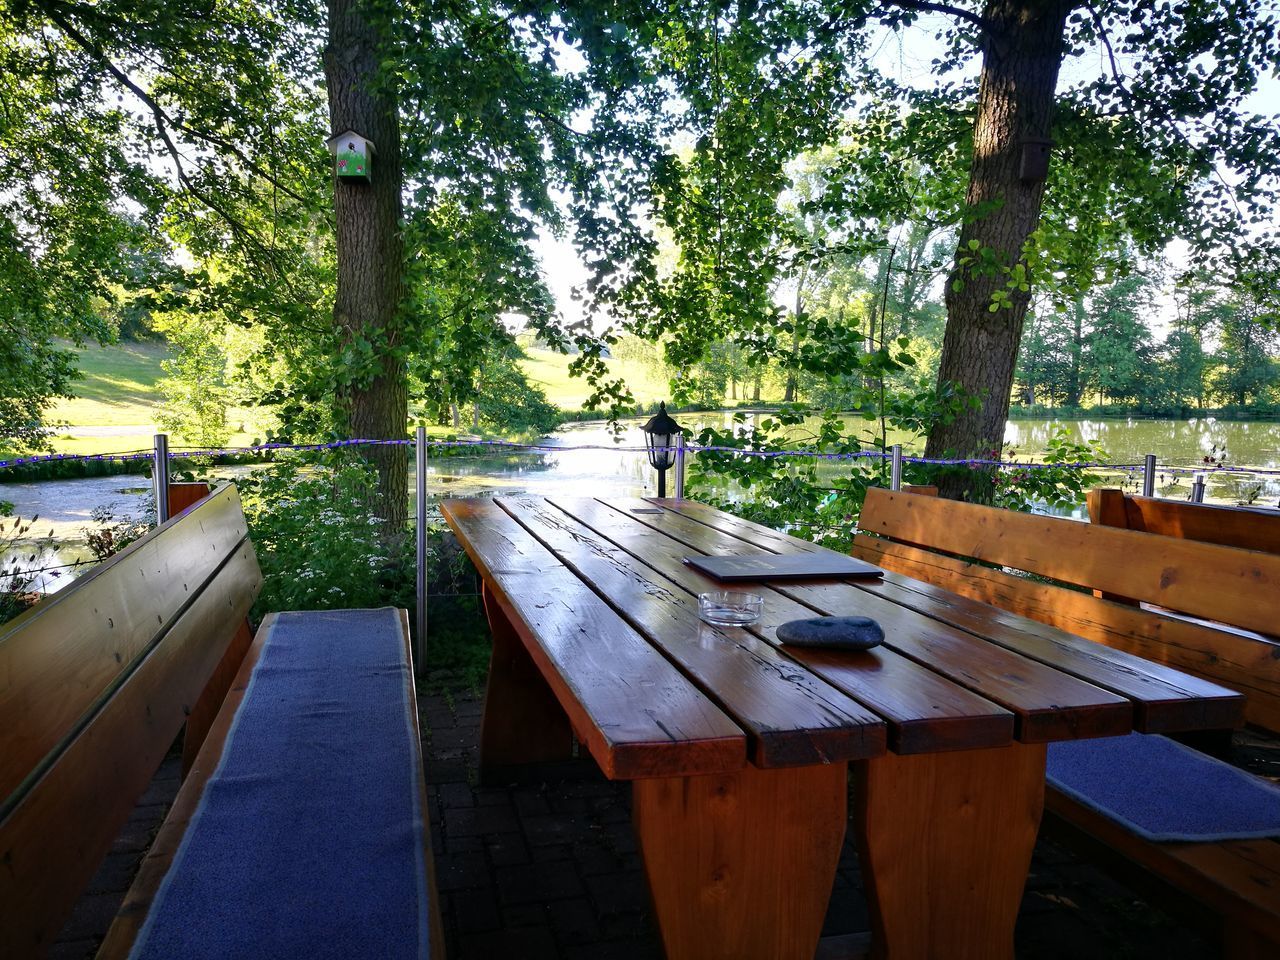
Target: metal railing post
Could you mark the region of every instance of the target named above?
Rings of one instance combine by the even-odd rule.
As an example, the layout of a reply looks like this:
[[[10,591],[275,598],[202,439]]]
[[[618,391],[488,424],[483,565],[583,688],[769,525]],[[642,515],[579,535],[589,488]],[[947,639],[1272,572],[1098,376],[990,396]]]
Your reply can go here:
[[[684,499],[686,464],[686,452],[685,439],[683,433],[677,433],[675,443],[675,486],[674,493],[675,499],[680,500]]]
[[[170,518],[168,492],[169,482],[168,439],[166,434],[160,433],[154,435],[153,462],[153,490],[156,507],[157,523],[162,524]]]
[[[1202,503],[1204,499],[1206,486],[1206,475],[1203,473],[1196,473],[1193,478],[1193,482],[1191,492],[1191,501],[1195,503]]]
[[[1149,498],[1154,497],[1155,493],[1156,454],[1146,454],[1144,462],[1144,470],[1142,490],[1142,496]]]
[[[415,438],[416,470],[416,569],[415,664],[416,670],[420,675],[425,673],[427,645],[427,582],[428,578],[427,561],[427,445],[425,427],[417,426]]]
[[[902,448],[900,444],[894,444],[891,449],[892,458],[891,463],[890,489],[893,491],[900,491],[902,486]]]

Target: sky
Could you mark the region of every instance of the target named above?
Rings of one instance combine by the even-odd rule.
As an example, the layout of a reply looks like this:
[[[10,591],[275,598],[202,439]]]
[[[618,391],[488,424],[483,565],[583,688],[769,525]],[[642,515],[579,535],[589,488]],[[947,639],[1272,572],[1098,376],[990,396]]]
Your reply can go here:
[[[945,15],[925,14],[911,27],[901,31],[881,30],[873,45],[875,63],[878,68],[904,82],[923,87],[933,82],[932,60],[940,55],[941,47],[935,37],[936,30],[947,22]],[[546,281],[564,318],[574,324],[584,319],[581,303],[572,299],[572,290],[587,280],[589,272],[569,241],[541,230],[535,245],[535,251],[542,264]],[[1060,86],[1089,78],[1109,69],[1104,50],[1099,46],[1095,56],[1081,57],[1064,65]],[[1280,114],[1280,79],[1273,75],[1264,78],[1246,106],[1260,113]],[[1157,317],[1152,329],[1163,337],[1173,316],[1174,304],[1170,291],[1165,291],[1156,303]],[[1176,241],[1165,252],[1175,268],[1186,262],[1186,245]],[[562,66],[572,70],[579,59],[575,51],[566,50],[562,58]],[[787,302],[786,292],[781,291],[779,303]],[[977,58],[971,62],[974,73],[979,69]]]

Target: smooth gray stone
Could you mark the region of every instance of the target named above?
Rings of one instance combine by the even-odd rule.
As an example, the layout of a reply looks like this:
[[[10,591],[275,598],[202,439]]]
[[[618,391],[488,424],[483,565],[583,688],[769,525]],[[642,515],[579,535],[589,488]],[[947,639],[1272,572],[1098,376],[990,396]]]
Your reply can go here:
[[[854,616],[850,617],[824,617],[786,622],[777,628],[777,637],[781,642],[797,646],[827,647],[851,650],[866,650],[878,645],[884,640],[884,633],[877,621],[866,617]]]

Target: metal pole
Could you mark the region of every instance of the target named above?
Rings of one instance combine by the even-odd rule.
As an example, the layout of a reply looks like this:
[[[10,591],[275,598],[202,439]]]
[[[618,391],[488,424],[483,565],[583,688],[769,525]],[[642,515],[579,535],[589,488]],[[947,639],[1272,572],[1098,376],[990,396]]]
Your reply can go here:
[[[428,578],[427,561],[427,472],[428,468],[427,447],[425,427],[417,426],[415,440],[416,466],[416,568],[415,667],[419,674],[425,673],[427,645],[427,582]]]
[[[891,449],[892,456],[891,467],[890,489],[893,491],[900,491],[902,484],[902,448],[900,444],[894,444]]]
[[[1194,476],[1191,493],[1191,500],[1195,503],[1202,503],[1204,499],[1206,484],[1206,474],[1197,472]]]
[[[167,434],[159,433],[154,436],[153,469],[153,488],[158,524],[166,522],[170,517],[168,493],[169,480],[168,447]]]
[[[657,494],[658,498],[666,498],[665,470],[658,470]]]
[[[675,499],[680,500],[684,499],[684,494],[686,467],[686,450],[685,439],[683,433],[677,433],[676,438],[675,463],[675,484],[674,493]]]
[[[1154,497],[1155,493],[1156,454],[1148,454],[1145,456],[1142,495],[1148,498]]]

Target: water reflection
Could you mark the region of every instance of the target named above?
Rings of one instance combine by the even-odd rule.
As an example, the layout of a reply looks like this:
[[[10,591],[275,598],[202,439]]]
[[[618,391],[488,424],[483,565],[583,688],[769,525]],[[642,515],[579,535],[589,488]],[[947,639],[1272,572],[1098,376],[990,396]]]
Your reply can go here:
[[[1064,427],[1073,439],[1100,441],[1112,463],[1141,464],[1146,454],[1156,454],[1159,467],[1213,468],[1208,459],[1226,467],[1248,467],[1272,470],[1280,468],[1280,424],[1264,422],[1227,422],[1210,417],[1190,420],[1123,420],[1009,421],[1004,439],[1022,454],[1033,454],[1043,449],[1053,431]],[[1208,473],[1206,500],[1227,503],[1248,502],[1274,507],[1280,499],[1280,477]],[[1156,491],[1162,497],[1185,499],[1191,494],[1192,474],[1163,470],[1157,473]],[[1140,487],[1141,473],[1132,473],[1133,483]],[[1108,482],[1117,483],[1123,476],[1118,474]]]

